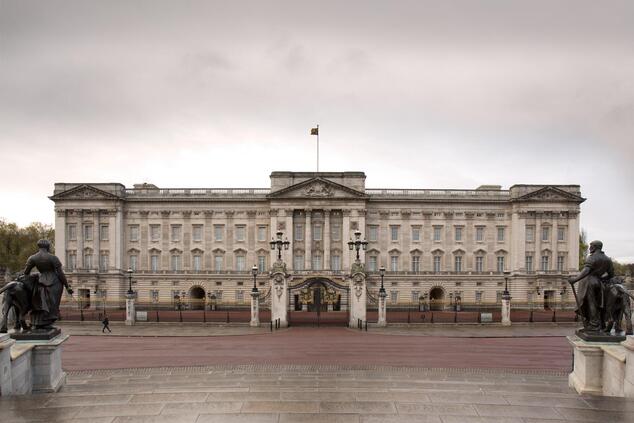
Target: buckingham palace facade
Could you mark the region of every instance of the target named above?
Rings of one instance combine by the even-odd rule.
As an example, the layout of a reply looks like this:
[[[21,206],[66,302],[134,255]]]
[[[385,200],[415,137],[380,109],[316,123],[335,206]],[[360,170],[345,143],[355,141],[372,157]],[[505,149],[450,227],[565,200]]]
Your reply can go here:
[[[347,247],[358,230],[368,243],[360,255],[368,277],[368,294],[378,290],[380,267],[384,267],[388,305],[426,302],[449,304],[458,298],[465,304],[492,304],[499,303],[506,277],[514,302],[542,304],[546,307],[573,300],[571,291],[565,289],[567,274],[578,269],[580,204],[584,201],[578,185],[515,185],[506,190],[492,184],[469,190],[439,189],[366,189],[364,172],[273,172],[270,176],[270,188],[162,188],[146,183],[129,188],[117,183],[56,183],[51,199],[55,204],[55,248],[73,286],[84,299],[97,296],[110,301],[124,301],[129,282],[128,268],[133,271],[133,288],[140,302],[171,303],[176,297],[204,301],[212,297],[225,304],[248,304],[252,280],[251,267],[266,275],[278,254],[268,246],[279,230],[290,242],[290,248],[281,252],[293,284],[318,276],[342,284],[357,255]],[[261,276],[260,286],[266,286],[268,278]]]

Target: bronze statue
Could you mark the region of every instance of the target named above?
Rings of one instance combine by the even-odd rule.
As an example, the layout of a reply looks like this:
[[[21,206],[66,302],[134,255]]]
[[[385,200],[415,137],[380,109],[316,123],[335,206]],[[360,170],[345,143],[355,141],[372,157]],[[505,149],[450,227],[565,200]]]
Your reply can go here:
[[[50,241],[44,240],[39,240],[37,244],[39,251],[28,258],[24,273],[27,277],[35,266],[40,273],[38,282],[34,285],[31,306],[31,322],[35,329],[34,331],[48,331],[53,329],[53,324],[59,317],[59,308],[64,286],[69,294],[72,295],[73,291],[70,287],[62,269],[61,261],[54,255],[50,253]]]
[[[26,322],[26,315],[31,309],[32,298],[34,288],[38,282],[39,275],[35,274],[26,276],[22,275],[18,276],[16,280],[10,282],[0,290],[0,294],[4,293],[4,298],[2,308],[2,313],[0,319],[0,333],[7,333],[8,329],[7,325],[9,313],[13,309],[16,318],[14,328],[16,332],[21,330],[25,332],[31,329]]]
[[[611,259],[602,252],[603,245],[601,241],[592,241],[589,247],[590,254],[587,258],[584,266],[580,274],[569,278],[569,282],[572,286],[574,292],[574,283],[579,282],[579,288],[575,295],[577,302],[577,312],[583,319],[583,332],[593,335],[605,335],[604,329],[605,325],[604,318],[605,314],[604,307],[604,284],[614,277],[614,267]]]
[[[617,335],[622,332],[622,328],[621,323],[624,316],[625,318],[626,328],[625,335],[633,335],[634,331],[632,325],[631,306],[630,298],[634,298],[624,287],[622,278],[617,276],[606,283],[604,290],[604,315],[603,319],[605,324],[605,332],[609,334],[613,327]]]

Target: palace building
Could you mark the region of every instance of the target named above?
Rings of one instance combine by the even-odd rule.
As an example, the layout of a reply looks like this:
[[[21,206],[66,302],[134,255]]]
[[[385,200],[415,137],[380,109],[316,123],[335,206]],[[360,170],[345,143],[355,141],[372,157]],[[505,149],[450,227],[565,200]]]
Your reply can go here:
[[[146,183],[129,188],[117,183],[56,183],[51,199],[55,204],[55,248],[71,283],[83,300],[90,304],[90,296],[124,303],[131,268],[138,302],[172,305],[175,298],[199,305],[213,299],[224,305],[249,305],[253,266],[266,275],[279,254],[269,246],[280,230],[291,246],[280,253],[290,275],[289,289],[306,285],[308,280],[323,280],[330,293],[335,292],[339,309],[343,309],[340,291],[358,254],[347,245],[359,230],[368,247],[360,252],[360,261],[364,263],[369,297],[374,298],[380,284],[379,268],[384,267],[388,305],[426,304],[433,308],[446,308],[459,301],[464,306],[498,304],[506,281],[514,302],[549,308],[574,299],[566,287],[567,274],[578,269],[580,204],[584,201],[578,185],[515,185],[506,190],[494,184],[471,189],[394,189],[366,188],[364,172],[273,172],[270,176],[270,188],[162,188]],[[289,306],[300,310],[304,295],[291,292]],[[257,277],[263,290],[268,290],[268,276]]]

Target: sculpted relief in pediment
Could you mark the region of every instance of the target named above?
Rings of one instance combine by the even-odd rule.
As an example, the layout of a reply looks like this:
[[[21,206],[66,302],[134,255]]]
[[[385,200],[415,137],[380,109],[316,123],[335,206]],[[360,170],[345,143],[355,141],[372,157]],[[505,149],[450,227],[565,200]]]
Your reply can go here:
[[[319,181],[316,181],[307,186],[303,191],[303,194],[308,197],[331,197],[335,194],[332,188],[323,182]]]

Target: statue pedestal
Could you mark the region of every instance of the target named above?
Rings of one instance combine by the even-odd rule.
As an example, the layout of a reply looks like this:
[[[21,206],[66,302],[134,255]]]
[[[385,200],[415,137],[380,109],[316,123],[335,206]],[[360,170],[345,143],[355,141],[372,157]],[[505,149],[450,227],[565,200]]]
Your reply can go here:
[[[256,327],[260,326],[259,315],[259,297],[260,293],[257,291],[251,291],[251,314],[250,327]]]
[[[386,298],[387,294],[383,291],[384,292],[379,292],[378,311],[378,315],[377,326],[380,327],[386,327],[387,325],[386,314]]]
[[[18,344],[25,343],[33,344],[32,357],[32,378],[33,382],[32,389],[33,393],[57,392],[64,384],[66,379],[66,374],[62,369],[62,345],[69,337],[69,335],[61,335],[51,340],[42,342],[32,341],[18,341]]]
[[[10,338],[9,334],[0,334],[0,397],[5,397],[13,394],[12,371],[11,349],[16,341]]]
[[[510,295],[504,295],[502,298],[501,321],[502,326],[511,326],[511,299]]]
[[[135,324],[136,319],[135,308],[135,302],[134,295],[128,294],[126,296],[126,317],[125,324],[130,326]]]

